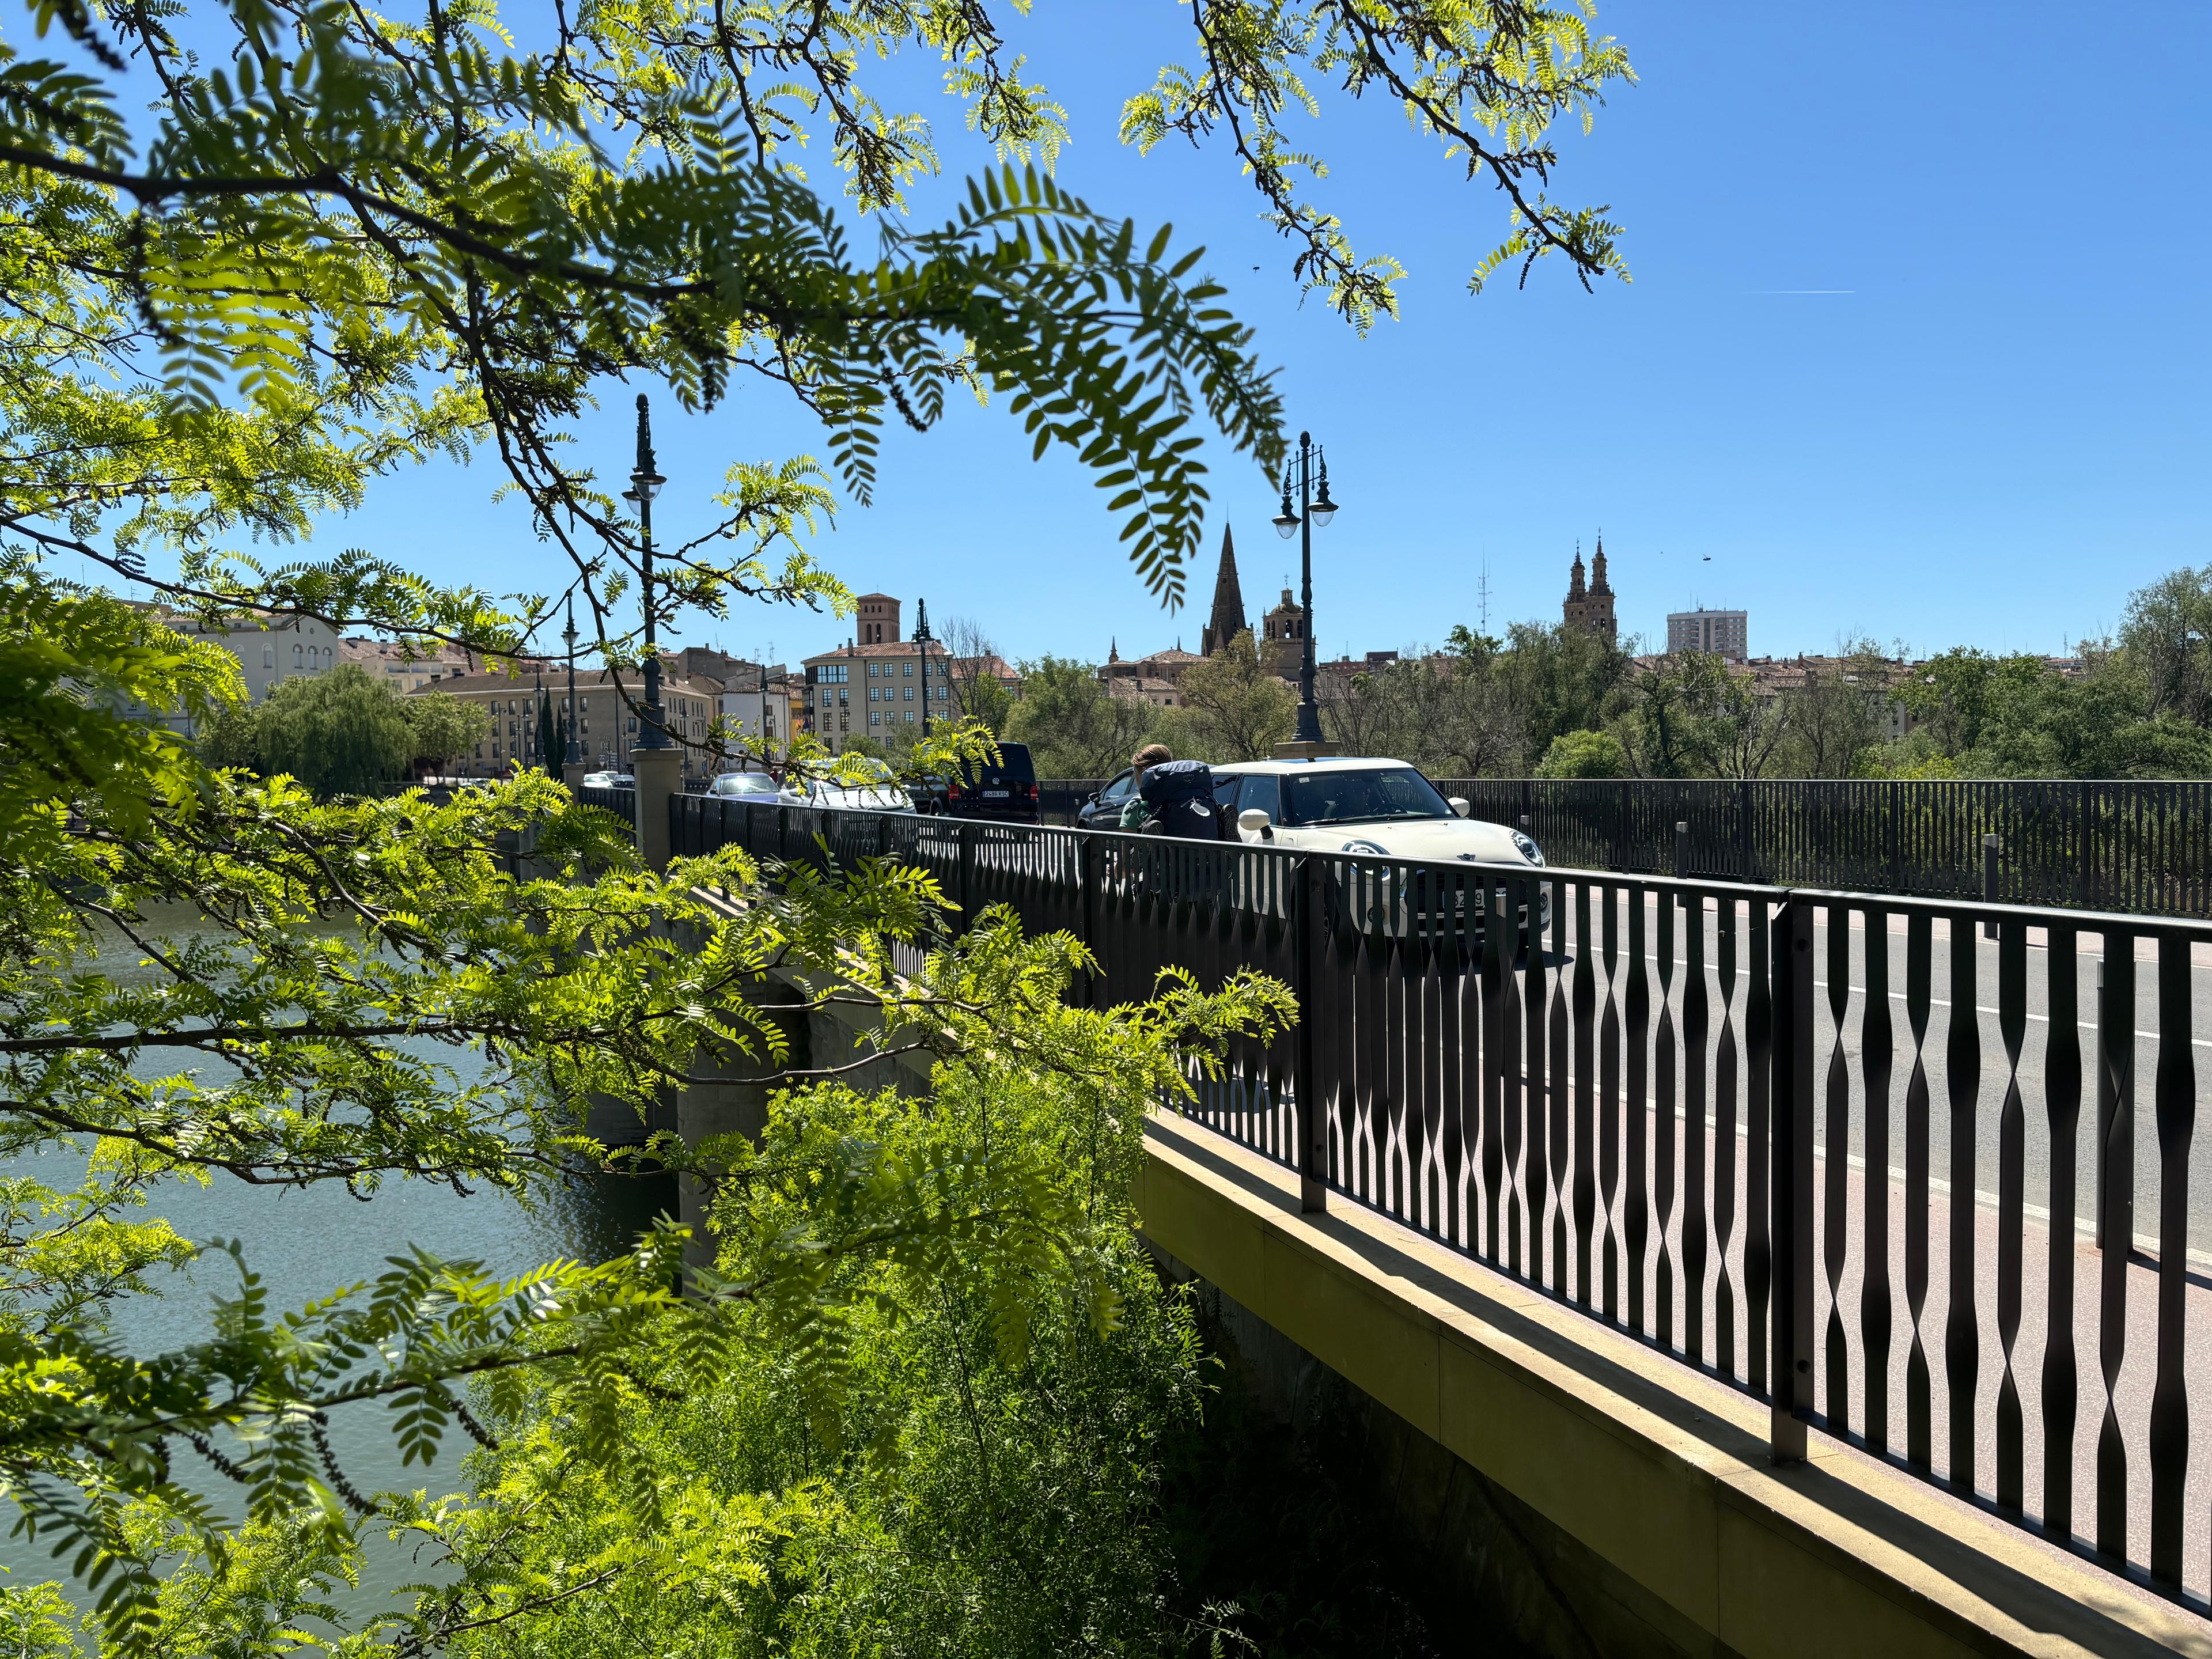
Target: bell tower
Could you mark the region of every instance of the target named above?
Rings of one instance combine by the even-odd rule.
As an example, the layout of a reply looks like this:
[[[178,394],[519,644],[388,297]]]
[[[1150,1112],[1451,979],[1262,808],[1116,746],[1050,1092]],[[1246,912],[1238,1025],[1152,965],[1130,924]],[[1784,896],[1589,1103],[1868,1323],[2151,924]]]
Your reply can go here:
[[[1618,643],[1614,594],[1608,583],[1607,562],[1601,533],[1587,576],[1578,543],[1571,572],[1570,587],[1563,606],[1563,624],[1569,629],[1583,629],[1595,633],[1610,643]]]

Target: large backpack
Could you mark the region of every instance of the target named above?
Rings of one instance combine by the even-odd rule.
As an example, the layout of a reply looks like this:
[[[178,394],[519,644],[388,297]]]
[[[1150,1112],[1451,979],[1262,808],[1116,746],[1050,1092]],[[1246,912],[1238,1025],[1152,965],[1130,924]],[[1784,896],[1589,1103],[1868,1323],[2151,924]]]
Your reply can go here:
[[[1200,761],[1162,762],[1145,769],[1137,791],[1167,835],[1192,839],[1218,839],[1220,831],[1213,799],[1213,779],[1209,767]]]

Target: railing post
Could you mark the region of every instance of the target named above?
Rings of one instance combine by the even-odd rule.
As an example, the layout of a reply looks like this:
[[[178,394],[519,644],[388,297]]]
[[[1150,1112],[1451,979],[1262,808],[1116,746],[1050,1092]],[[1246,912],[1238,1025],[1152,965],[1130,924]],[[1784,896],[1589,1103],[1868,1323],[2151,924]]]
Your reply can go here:
[[[680,802],[682,793],[682,751],[675,749],[639,750],[633,757],[637,843],[641,861],[654,870],[665,870],[672,852],[671,826],[675,810],[672,802]]]
[[[1753,784],[1750,778],[1739,779],[1736,835],[1737,865],[1735,874],[1737,880],[1750,881],[1756,878],[1758,872],[1753,865],[1752,826]]]
[[[1686,820],[1678,820],[1674,823],[1674,874],[1676,878],[1687,878],[1689,872],[1689,826]]]
[[[1316,945],[1317,860],[1305,856],[1297,860],[1292,871],[1291,923],[1295,933],[1292,962],[1299,1019],[1295,1030],[1295,1084],[1299,1114],[1304,1131],[1301,1152],[1301,1211],[1307,1213],[1320,1213],[1327,1208],[1328,1133],[1318,1073],[1315,1026],[1317,1012],[1314,1001]]]
[[[1889,889],[1893,894],[1905,892],[1902,878],[1903,841],[1905,833],[1904,810],[1905,786],[1900,781],[1893,780],[1887,784],[1888,817],[1887,829],[1887,859],[1889,868]]]
[[[1772,1145],[1769,1233],[1774,1257],[1771,1308],[1770,1457],[1777,1464],[1803,1461],[1808,1452],[1806,1420],[1814,1406],[1814,1244],[1813,1230],[1814,912],[1811,900],[1794,897],[1785,900],[1775,930],[1772,1063],[1770,1074]]]
[[[1994,904],[1998,902],[2000,884],[1999,878],[1999,837],[1993,832],[1982,836],[1982,897],[1984,903]],[[1994,919],[1986,919],[1983,925],[1984,938],[1994,939],[1998,936],[1998,924]]]
[[[959,900],[963,933],[971,929],[974,924],[972,897],[975,841],[979,827],[973,822],[964,820],[959,824],[958,842]]]
[[[1098,949],[1096,942],[1099,851],[1097,836],[1085,833],[1078,842],[1079,939],[1096,957]],[[1099,974],[1094,971],[1085,980],[1085,1006],[1096,1007],[1099,998]]]

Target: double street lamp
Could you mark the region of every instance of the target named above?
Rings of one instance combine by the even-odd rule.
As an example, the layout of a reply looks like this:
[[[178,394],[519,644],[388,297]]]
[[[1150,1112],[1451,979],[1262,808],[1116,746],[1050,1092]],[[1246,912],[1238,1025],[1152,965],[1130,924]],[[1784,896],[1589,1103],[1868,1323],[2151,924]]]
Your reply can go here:
[[[1300,675],[1301,697],[1297,717],[1296,740],[1302,744],[1318,744],[1323,741],[1316,696],[1316,665],[1314,629],[1311,565],[1311,532],[1316,527],[1327,527],[1338,508],[1330,496],[1324,453],[1312,444],[1309,432],[1300,432],[1297,452],[1283,477],[1281,513],[1273,522],[1284,538],[1298,534],[1302,544],[1301,630],[1303,637],[1303,654]],[[1297,507],[1293,511],[1294,480]]]
[[[653,557],[651,523],[651,503],[666,481],[655,469],[647,396],[641,392],[636,398],[637,424],[636,464],[631,475],[632,488],[623,493],[623,499],[635,502],[639,511],[642,543],[641,571],[643,626],[645,718],[635,750],[658,750],[671,746],[664,726],[659,665],[656,649],[653,603]]]
[[[580,737],[580,707],[578,702],[575,674],[576,642],[578,636],[574,614],[573,591],[568,599],[567,623],[562,635],[567,653],[567,703],[565,729],[564,769],[580,766],[583,758]]]
[[[919,659],[919,671],[921,676],[921,696],[922,700],[921,713],[921,736],[926,739],[928,734],[930,720],[929,700],[931,695],[929,646],[934,641],[928,625],[925,600],[917,598],[916,605],[917,618],[912,637]]]

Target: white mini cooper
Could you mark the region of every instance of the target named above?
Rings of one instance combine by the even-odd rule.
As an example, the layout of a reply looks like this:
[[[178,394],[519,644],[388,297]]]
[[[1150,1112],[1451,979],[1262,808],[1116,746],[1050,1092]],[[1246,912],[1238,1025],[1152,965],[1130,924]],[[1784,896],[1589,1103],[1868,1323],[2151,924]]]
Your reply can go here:
[[[1305,762],[1265,761],[1212,766],[1217,807],[1233,809],[1237,837],[1243,842],[1296,850],[1442,863],[1476,863],[1544,867],[1545,857],[1534,840],[1519,830],[1471,817],[1467,800],[1444,798],[1419,769],[1400,760],[1377,757],[1334,757]],[[1436,891],[1426,879],[1389,881],[1370,898],[1370,924],[1391,933],[1429,932],[1428,918],[1445,922],[1447,933],[1463,919],[1468,893],[1456,882]],[[1549,922],[1549,884],[1539,890],[1540,915]],[[1478,890],[1473,898],[1479,912],[1482,899]]]

